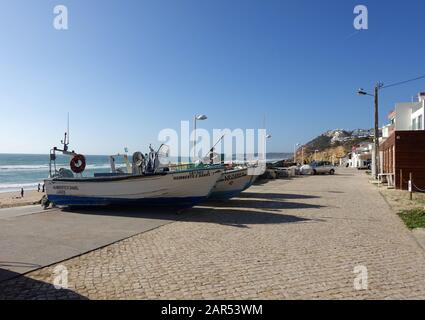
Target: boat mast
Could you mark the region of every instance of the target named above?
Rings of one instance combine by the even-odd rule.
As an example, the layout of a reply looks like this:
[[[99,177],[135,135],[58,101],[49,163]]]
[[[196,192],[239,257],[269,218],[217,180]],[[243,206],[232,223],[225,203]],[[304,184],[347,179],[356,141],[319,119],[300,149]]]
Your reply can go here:
[[[69,122],[70,124],[69,117],[69,113],[68,111],[67,120],[67,130],[64,135],[64,140],[61,140],[61,144],[63,145],[63,149],[62,150],[58,148],[55,147],[54,150],[62,152],[64,155],[68,155],[72,156],[76,155],[75,152],[76,151],[68,151],[68,147],[70,142],[69,136],[70,138],[70,127]]]

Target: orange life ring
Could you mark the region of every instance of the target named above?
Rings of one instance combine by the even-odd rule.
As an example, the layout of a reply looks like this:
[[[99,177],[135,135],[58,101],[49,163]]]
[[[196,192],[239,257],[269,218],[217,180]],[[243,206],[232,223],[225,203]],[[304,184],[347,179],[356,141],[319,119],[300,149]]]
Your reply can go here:
[[[71,159],[70,164],[71,170],[75,173],[81,173],[85,170],[86,166],[86,160],[84,156],[80,154],[75,156]]]

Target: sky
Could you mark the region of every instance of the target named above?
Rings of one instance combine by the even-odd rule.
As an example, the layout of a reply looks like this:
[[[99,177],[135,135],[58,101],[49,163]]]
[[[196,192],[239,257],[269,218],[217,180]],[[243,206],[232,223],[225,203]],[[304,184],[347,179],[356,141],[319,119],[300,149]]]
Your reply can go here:
[[[381,81],[387,84],[425,75],[425,40],[423,42],[425,2],[421,0],[388,1],[314,0],[61,0],[0,0],[0,153],[46,153],[54,145],[58,145],[66,128],[66,116],[70,112],[71,130],[71,147],[85,154],[110,154],[122,151],[126,145],[131,150],[143,149],[150,143],[156,144],[159,131],[165,128],[179,129],[181,120],[191,120],[195,114],[206,114],[209,118],[197,125],[210,131],[214,128],[262,128],[265,118],[266,128],[273,138],[268,141],[267,152],[292,152],[295,143],[305,143],[324,131],[338,128],[349,129],[373,127],[373,98],[355,95],[359,87],[372,91],[375,82]],[[380,97],[380,125],[385,124],[387,114],[397,102],[410,101],[419,91],[425,91],[425,79],[383,90]],[[369,15],[368,30],[357,31],[353,25],[354,7],[359,4],[367,5]],[[53,26],[54,15],[53,7],[64,4],[68,9],[68,30],[56,30]]]

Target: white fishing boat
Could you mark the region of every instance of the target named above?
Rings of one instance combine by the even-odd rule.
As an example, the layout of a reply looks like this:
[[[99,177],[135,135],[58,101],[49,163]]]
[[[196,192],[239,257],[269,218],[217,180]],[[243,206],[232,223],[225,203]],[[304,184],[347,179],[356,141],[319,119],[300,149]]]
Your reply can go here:
[[[45,180],[47,198],[51,202],[59,206],[94,205],[111,205],[115,204],[157,206],[190,207],[202,201],[208,197],[217,180],[220,178],[223,171],[221,168],[207,168],[203,169],[176,172],[167,172],[159,174],[127,175],[121,175],[105,177],[81,178],[62,178],[58,177]]]
[[[222,166],[208,166],[180,171],[171,171],[167,168],[161,168],[159,165],[158,152],[151,151],[148,157],[143,156],[140,152],[134,154],[131,174],[116,170],[111,160],[111,174],[96,174],[92,177],[82,177],[85,166],[85,157],[74,152],[69,152],[65,135],[64,150],[56,148],[51,149],[50,161],[51,178],[45,180],[46,192],[48,201],[58,206],[84,206],[88,205],[97,206],[113,205],[117,204],[124,205],[166,206],[177,207],[190,207],[202,201],[208,197],[217,181],[221,176],[224,170]],[[71,170],[56,170],[56,151],[73,157],[70,163]]]
[[[234,197],[238,195],[243,191],[249,188],[255,180],[255,176],[248,175],[248,168],[244,167],[240,168],[237,168],[224,171],[220,179],[219,179],[214,187],[210,196],[210,199],[219,200],[226,200]]]
[[[250,180],[243,190],[244,191],[251,187],[255,182],[258,178],[260,176],[256,175],[250,175],[251,179],[250,177]]]

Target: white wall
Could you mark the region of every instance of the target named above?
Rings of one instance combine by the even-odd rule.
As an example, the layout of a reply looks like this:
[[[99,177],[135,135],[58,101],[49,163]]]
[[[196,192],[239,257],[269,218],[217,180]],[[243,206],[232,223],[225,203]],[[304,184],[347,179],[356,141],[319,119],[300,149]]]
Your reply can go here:
[[[393,131],[394,129],[393,125],[389,124],[391,125],[387,125],[382,128],[382,139],[380,139],[380,142],[383,138],[384,139],[388,138]]]
[[[412,123],[413,119],[418,119],[419,116],[422,115],[422,131],[425,128],[424,123],[425,125],[424,114],[425,102],[423,99],[421,102],[405,103],[401,103],[397,104],[395,109],[396,113],[395,124],[395,130],[402,131],[413,130]]]
[[[396,106],[395,110],[396,112],[395,127],[397,131],[404,131],[411,130],[412,103],[397,103]]]
[[[425,101],[423,101],[422,100],[421,105],[415,107],[412,114],[412,120],[416,118],[417,126],[416,130],[418,127],[419,116],[422,116],[420,129],[424,130],[424,105]]]

